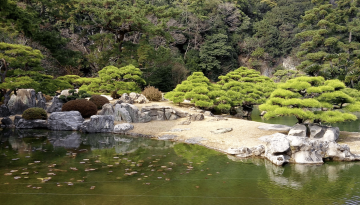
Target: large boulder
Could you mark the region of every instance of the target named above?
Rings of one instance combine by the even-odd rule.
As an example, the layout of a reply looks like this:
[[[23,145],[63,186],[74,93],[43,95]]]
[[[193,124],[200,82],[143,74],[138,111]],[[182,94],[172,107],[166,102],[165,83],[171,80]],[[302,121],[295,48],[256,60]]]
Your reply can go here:
[[[11,113],[11,114],[15,115],[16,114],[21,114],[27,109],[32,107],[36,107],[36,94],[34,89],[20,89],[16,91],[17,95],[13,94],[8,102],[8,104],[7,105]]]
[[[121,104],[116,104],[114,108],[114,113],[115,121],[124,121],[128,123],[131,123],[132,121],[131,117],[128,111],[123,107],[122,106]]]
[[[138,120],[139,123],[146,123],[151,121],[151,117],[149,112],[139,112],[138,117],[139,117]]]
[[[142,94],[140,94],[132,92],[132,93],[129,94],[129,96],[133,101],[135,103],[140,103],[138,104],[147,103],[150,101]]]
[[[84,120],[84,119],[78,111],[67,111],[65,112],[53,112],[48,119],[48,128],[52,130],[79,130],[79,127],[83,124]]]
[[[128,131],[133,129],[134,127],[134,126],[128,123],[121,123],[123,124],[118,124],[114,126],[113,132],[116,133],[124,133]]]
[[[316,139],[324,141],[337,141],[338,137],[339,139],[340,131],[338,127],[331,127],[318,125],[314,124],[309,124],[311,125],[308,125],[310,132],[310,138],[312,139]]]
[[[82,125],[79,127],[80,131],[89,133],[106,132],[113,132],[114,128],[114,116],[110,115],[94,115],[90,117],[90,120],[88,120],[84,121]]]
[[[48,107],[46,111],[49,113],[57,112],[61,112],[62,107],[64,103],[63,104],[57,96],[56,96],[54,97],[53,97],[51,105]]]
[[[37,99],[36,103],[36,107],[42,108],[46,110],[46,99],[41,92],[38,92],[36,95],[36,99]]]
[[[102,115],[114,115],[114,107],[111,103],[107,103],[102,106],[102,110],[98,112],[100,113],[97,114]]]
[[[305,125],[301,124],[297,124],[293,126],[290,130],[288,134],[289,136],[293,136],[306,137],[307,135],[307,127]]]
[[[38,119],[34,120],[28,120],[21,118],[16,124],[16,128],[19,129],[26,129],[43,128],[47,128],[48,126],[48,124],[46,120],[42,120]]]
[[[121,106],[127,110],[131,118],[131,122],[136,123],[138,122],[139,118],[139,109],[135,106],[131,104],[126,103],[122,103]]]
[[[6,105],[1,105],[0,108],[0,117],[7,117],[11,115],[10,111]]]

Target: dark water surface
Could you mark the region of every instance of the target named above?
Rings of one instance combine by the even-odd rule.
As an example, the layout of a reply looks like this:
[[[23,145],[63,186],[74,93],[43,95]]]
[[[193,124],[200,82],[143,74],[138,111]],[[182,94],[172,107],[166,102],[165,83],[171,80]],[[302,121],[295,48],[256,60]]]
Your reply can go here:
[[[272,118],[267,120],[260,116],[260,112],[257,106],[255,106],[253,112],[252,110],[251,119],[253,121],[262,122],[272,124],[279,124],[291,126],[295,125],[297,122],[297,120],[295,116],[289,116],[291,117],[286,116],[282,117],[278,117]],[[360,132],[360,114],[358,113],[354,113],[358,118],[357,120],[353,121],[338,123],[325,124],[325,125],[329,125],[335,127],[339,127],[340,131],[356,132]]]
[[[193,145],[164,141],[160,141],[109,134],[81,134],[77,132],[55,132],[44,130],[1,130],[0,135],[0,205],[13,204],[17,205],[30,204],[43,205],[70,204],[139,204],[143,205],[152,204],[284,204],[360,204],[360,163],[345,163],[329,162],[323,165],[287,165],[283,167],[278,167],[262,159],[240,160],[197,145]]]

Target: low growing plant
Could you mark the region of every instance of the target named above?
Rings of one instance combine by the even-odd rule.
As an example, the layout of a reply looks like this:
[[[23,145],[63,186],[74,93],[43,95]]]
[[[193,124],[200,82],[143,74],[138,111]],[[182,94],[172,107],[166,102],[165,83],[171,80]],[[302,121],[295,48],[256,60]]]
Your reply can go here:
[[[161,101],[162,99],[162,95],[161,91],[160,91],[156,88],[153,86],[147,86],[143,91],[142,93],[148,100],[153,101]]]
[[[78,111],[81,113],[82,117],[87,118],[93,115],[96,115],[98,110],[96,105],[92,102],[85,99],[78,99],[76,100],[72,100],[66,103],[62,106],[62,111]]]
[[[34,120],[39,119],[46,120],[47,118],[47,113],[43,108],[33,107],[34,108],[29,108],[27,109],[23,112],[22,117],[23,118],[27,120]]]

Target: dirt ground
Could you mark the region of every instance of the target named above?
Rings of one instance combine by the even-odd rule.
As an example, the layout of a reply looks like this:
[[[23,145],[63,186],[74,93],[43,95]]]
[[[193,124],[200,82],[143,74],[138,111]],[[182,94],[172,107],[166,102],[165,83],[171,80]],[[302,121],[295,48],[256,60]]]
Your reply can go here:
[[[167,121],[153,121],[146,123],[131,123],[134,125],[134,129],[128,132],[156,136],[160,136],[168,134],[176,135],[176,141],[184,141],[188,139],[202,137],[204,140],[200,143],[217,150],[224,151],[229,148],[244,147],[252,147],[265,143],[257,139],[260,138],[259,137],[276,133],[276,131],[264,131],[257,128],[264,123],[232,118],[225,118],[228,120],[210,121],[214,117],[205,117],[204,121],[193,121],[188,125],[178,125],[182,121],[186,121],[186,118],[181,118],[177,120]],[[338,143],[343,144],[348,144],[352,153],[356,154],[360,154],[360,133],[356,132],[349,132],[341,131]],[[189,109],[189,107],[179,106],[166,101],[161,102],[153,102],[145,104],[134,104],[140,109],[146,106],[150,106],[155,104],[161,106],[170,106],[175,108],[175,109],[190,113],[197,113]],[[214,134],[210,132],[219,128],[232,128],[233,131],[222,134]],[[179,129],[186,129],[180,132],[171,132],[171,130],[181,128]],[[114,123],[116,124],[123,123],[117,121]],[[12,120],[15,118],[11,116]]]

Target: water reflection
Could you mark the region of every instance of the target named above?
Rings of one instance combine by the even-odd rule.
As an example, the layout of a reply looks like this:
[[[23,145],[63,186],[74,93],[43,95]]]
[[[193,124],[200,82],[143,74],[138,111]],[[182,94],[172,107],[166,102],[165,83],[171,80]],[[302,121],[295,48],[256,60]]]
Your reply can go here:
[[[358,203],[360,194],[360,181],[358,175],[360,168],[359,163],[345,163],[327,162],[323,165],[288,165],[280,167],[260,158],[248,159],[242,159],[222,154],[197,145],[184,144],[167,141],[159,141],[142,138],[135,138],[113,134],[84,134],[76,132],[31,131],[27,132],[21,131],[3,130],[0,134],[0,196],[4,204],[60,204],[66,199],[66,204],[135,204],[318,204],[331,204]],[[46,177],[52,178],[45,182],[39,181]]]

